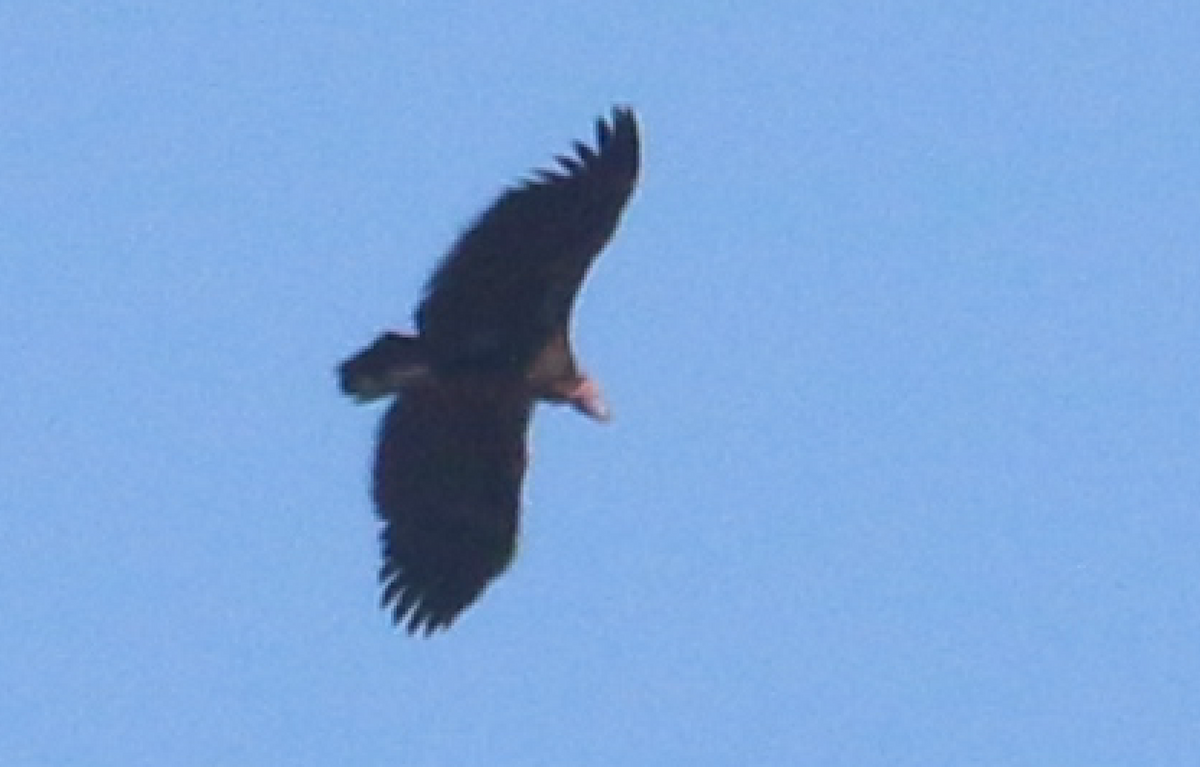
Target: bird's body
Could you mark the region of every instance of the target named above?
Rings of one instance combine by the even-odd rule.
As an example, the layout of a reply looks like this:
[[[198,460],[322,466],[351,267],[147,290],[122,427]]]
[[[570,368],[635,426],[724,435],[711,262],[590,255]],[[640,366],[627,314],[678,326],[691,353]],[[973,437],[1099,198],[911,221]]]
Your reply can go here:
[[[590,417],[605,421],[608,414],[595,381],[580,370],[572,353],[569,330],[573,301],[591,264],[612,235],[638,176],[640,152],[636,121],[631,110],[617,108],[610,122],[598,121],[596,150],[576,142],[574,157],[558,157],[561,170],[538,172],[537,177],[503,193],[461,237],[434,273],[415,315],[416,335],[388,332],[339,367],[342,390],[361,401],[397,394],[382,422],[371,490],[381,520],[383,604],[412,632],[445,628],[509,565],[516,547],[522,481],[527,463],[526,434],[536,402],[569,404]]]

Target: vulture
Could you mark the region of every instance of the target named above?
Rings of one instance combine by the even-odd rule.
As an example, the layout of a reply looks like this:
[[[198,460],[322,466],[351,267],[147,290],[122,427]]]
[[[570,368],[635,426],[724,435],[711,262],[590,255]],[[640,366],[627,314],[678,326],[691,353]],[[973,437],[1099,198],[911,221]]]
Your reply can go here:
[[[381,606],[410,633],[427,635],[449,626],[511,562],[517,544],[522,483],[528,460],[527,433],[534,407],[539,402],[567,405],[598,422],[610,417],[599,386],[576,362],[570,340],[571,310],[587,271],[614,232],[638,178],[640,149],[637,121],[632,109],[616,106],[608,119],[597,119],[595,148],[575,141],[572,153],[557,156],[554,168],[542,170],[506,189],[460,236],[429,279],[414,315],[415,333],[385,332],[337,368],[342,392],[360,402],[392,396],[378,433],[371,494],[381,525]]]

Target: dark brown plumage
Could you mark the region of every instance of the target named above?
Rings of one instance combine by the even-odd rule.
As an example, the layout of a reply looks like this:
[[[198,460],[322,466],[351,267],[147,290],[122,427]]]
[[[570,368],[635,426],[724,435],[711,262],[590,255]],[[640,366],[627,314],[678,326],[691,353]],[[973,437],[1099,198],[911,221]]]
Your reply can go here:
[[[557,157],[559,165],[506,191],[463,234],[433,274],[415,314],[416,335],[388,332],[339,367],[342,391],[361,401],[397,394],[380,427],[372,493],[383,528],[382,604],[413,634],[447,627],[510,563],[516,546],[522,481],[527,463],[526,432],[537,401],[568,404],[598,421],[609,417],[596,383],[578,368],[569,340],[572,305],[588,269],[610,238],[638,177],[640,148],[635,115],[628,108],[615,108],[610,121],[598,120],[596,148],[576,142],[574,155]]]

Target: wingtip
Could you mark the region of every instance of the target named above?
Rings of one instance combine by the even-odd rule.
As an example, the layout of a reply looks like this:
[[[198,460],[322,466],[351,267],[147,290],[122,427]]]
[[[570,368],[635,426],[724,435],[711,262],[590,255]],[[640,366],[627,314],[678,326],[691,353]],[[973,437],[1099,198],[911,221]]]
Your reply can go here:
[[[625,104],[616,104],[611,108],[610,115],[607,120],[603,117],[597,118],[597,138],[602,147],[611,141],[614,137],[629,136],[636,140],[638,132],[638,123],[636,111],[629,105]]]
[[[640,171],[641,153],[638,121],[636,113],[630,105],[618,104],[611,108],[609,119],[597,118],[597,136],[598,152],[608,166],[619,169],[620,174],[626,178],[630,185],[635,183]]]
[[[636,111],[629,103],[619,103],[613,105],[611,109],[612,117],[614,122],[629,121],[636,121]]]
[[[636,113],[629,105],[614,105],[608,118],[600,117],[596,119],[596,145],[595,149],[580,141],[573,141],[572,146],[574,154],[560,154],[555,157],[556,167],[534,169],[524,178],[519,181],[516,188],[522,190],[551,186],[570,181],[601,165],[622,168],[623,173],[635,179],[640,161],[639,131]]]
[[[393,566],[387,565],[380,571],[380,578],[383,585],[380,596],[379,607],[388,613],[392,623],[409,635],[414,637],[429,638],[437,632],[448,629],[462,609],[440,610],[429,603],[428,595],[421,592],[414,584],[406,582],[402,573]]]

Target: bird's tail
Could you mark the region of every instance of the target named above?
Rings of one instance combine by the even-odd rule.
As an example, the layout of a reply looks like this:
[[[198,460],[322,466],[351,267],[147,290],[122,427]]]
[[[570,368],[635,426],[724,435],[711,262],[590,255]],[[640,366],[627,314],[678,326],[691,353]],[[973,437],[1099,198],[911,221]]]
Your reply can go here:
[[[400,392],[411,381],[428,374],[430,369],[424,347],[418,337],[391,332],[384,332],[369,346],[341,364],[338,369],[341,391],[361,403]]]

